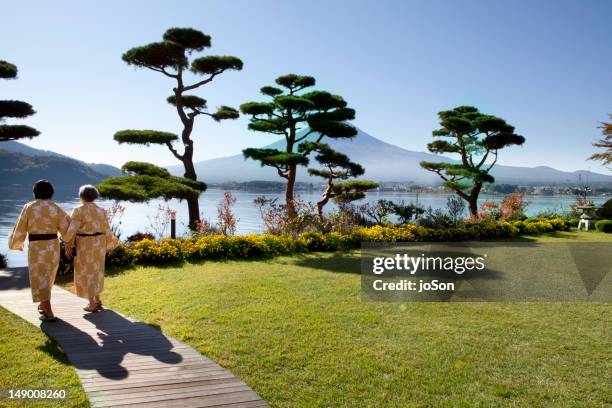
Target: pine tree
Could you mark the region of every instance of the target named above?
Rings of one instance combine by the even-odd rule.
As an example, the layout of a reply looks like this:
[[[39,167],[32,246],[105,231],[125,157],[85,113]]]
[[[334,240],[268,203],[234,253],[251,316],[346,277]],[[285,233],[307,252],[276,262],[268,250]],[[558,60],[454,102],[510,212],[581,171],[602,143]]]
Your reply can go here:
[[[114,137],[117,142],[144,145],[157,144],[166,146],[175,158],[183,164],[185,178],[196,181],[197,177],[193,161],[194,141],[191,137],[194,127],[196,117],[203,115],[218,121],[238,118],[239,114],[236,109],[226,106],[220,106],[213,114],[207,110],[207,101],[198,96],[185,93],[209,84],[219,75],[228,70],[242,70],[243,62],[237,57],[212,55],[195,58],[190,63],[189,56],[211,46],[211,36],[190,28],[171,28],[165,32],[162,41],[130,49],[122,57],[123,61],[130,65],[158,72],[174,81],[173,94],[167,98],[167,102],[175,107],[182,126],[180,137],[176,134],[151,130],[124,130],[116,133]],[[199,205],[197,196],[186,197],[189,211],[189,226],[193,229],[199,220]],[[185,74],[187,70],[203,78],[190,84],[186,83]],[[177,140],[184,146],[182,153],[174,146]]]
[[[17,140],[27,138],[32,138],[37,136],[41,133],[32,127],[24,125],[13,125],[3,124],[7,118],[26,118],[36,113],[30,104],[16,100],[0,100],[0,142],[4,141]],[[0,60],[0,79],[16,79],[18,74],[18,70],[16,66],[6,61]]]
[[[595,153],[589,157],[589,160],[593,160],[600,161],[606,166],[610,166],[612,163],[612,123],[603,122],[601,127],[602,131],[603,138],[593,143],[593,146],[605,150],[601,152]],[[609,116],[612,118],[612,115]]]
[[[309,174],[320,177],[326,180],[326,185],[321,200],[317,202],[317,208],[319,217],[323,218],[323,208],[328,202],[336,196],[334,192],[334,186],[337,180],[345,180],[363,175],[365,172],[364,168],[360,165],[351,161],[348,156],[333,149],[327,144],[323,143],[303,143],[298,150],[303,151],[310,151],[315,152],[315,158],[323,167],[322,169],[312,168],[307,169]]]
[[[347,107],[347,103],[341,96],[332,94],[326,91],[304,91],[315,85],[315,77],[290,74],[277,78],[275,82],[280,87],[264,86],[260,90],[263,95],[271,98],[271,102],[248,102],[240,106],[241,113],[252,116],[248,126],[250,130],[284,136],[285,146],[284,150],[274,149],[248,148],[242,151],[245,157],[259,161],[261,165],[275,168],[279,176],[287,180],[285,195],[287,211],[291,214],[294,207],[294,188],[296,180],[297,166],[307,166],[309,151],[298,151],[299,145],[311,135],[315,135],[315,142],[320,142],[324,137],[335,138],[351,138],[357,134],[357,129],[344,122],[355,118],[355,111]],[[298,135],[298,129],[309,128]]]
[[[441,162],[420,162],[421,167],[437,174],[444,180],[444,184],[453,190],[462,198],[467,201],[470,213],[475,218],[478,214],[478,197],[484,183],[494,183],[494,178],[489,173],[497,161],[499,150],[512,145],[523,145],[525,138],[515,133],[515,128],[499,117],[480,113],[477,108],[469,106],[459,106],[452,110],[439,112],[441,128],[432,132],[433,136],[437,138],[445,138],[449,140],[437,140],[427,145],[429,151],[438,154],[459,154],[461,163],[456,164]]]

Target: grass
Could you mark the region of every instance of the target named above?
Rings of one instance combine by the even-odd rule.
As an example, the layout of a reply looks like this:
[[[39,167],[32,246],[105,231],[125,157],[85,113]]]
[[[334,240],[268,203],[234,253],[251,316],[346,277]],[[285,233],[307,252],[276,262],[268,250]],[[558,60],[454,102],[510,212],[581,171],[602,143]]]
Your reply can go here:
[[[34,406],[57,407],[89,407],[88,402],[75,371],[55,342],[51,340],[38,328],[23,320],[4,309],[0,307],[0,388],[38,389],[61,388],[67,389],[68,397],[67,401],[47,402],[32,402],[12,403],[0,402],[0,406],[21,406],[25,407]]]
[[[362,302],[360,294],[359,258],[355,253],[310,255],[249,262],[214,262],[165,268],[139,267],[107,277],[104,298],[107,305],[130,316],[158,325],[167,333],[193,346],[242,378],[273,406],[302,407],[326,406],[395,407],[502,406],[530,407],[567,406],[590,407],[612,405],[612,342],[610,334],[612,307],[610,303],[427,303],[406,304]],[[612,235],[580,232],[556,234],[532,239],[544,242],[574,239],[584,242],[605,240],[612,241]]]
[[[523,236],[515,239],[521,241],[548,242],[569,242],[567,241],[576,242],[612,242],[612,234],[608,234],[595,231],[580,231],[573,230],[569,231],[559,231],[547,234],[536,236]]]

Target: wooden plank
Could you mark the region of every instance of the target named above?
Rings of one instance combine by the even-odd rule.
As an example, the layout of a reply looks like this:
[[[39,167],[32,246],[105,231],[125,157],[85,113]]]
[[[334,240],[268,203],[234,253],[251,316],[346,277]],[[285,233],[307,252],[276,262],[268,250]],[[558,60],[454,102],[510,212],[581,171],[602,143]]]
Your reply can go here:
[[[164,390],[156,392],[152,392],[135,394],[118,394],[94,397],[90,397],[90,402],[103,407],[106,403],[110,406],[121,404],[129,404],[149,402],[164,401],[174,399],[182,399],[203,396],[224,395],[238,392],[251,391],[247,385],[242,384],[237,385],[210,387],[184,388],[175,390]]]
[[[226,370],[184,343],[167,336],[155,328],[107,309],[100,313],[90,314],[81,310],[87,301],[57,287],[52,288],[52,301],[55,313],[60,320],[56,323],[40,323],[35,305],[31,300],[26,268],[16,268],[8,270],[0,270],[0,305],[25,320],[39,327],[49,336],[56,340],[74,366],[93,407],[184,407],[257,408],[269,406],[250,387]]]

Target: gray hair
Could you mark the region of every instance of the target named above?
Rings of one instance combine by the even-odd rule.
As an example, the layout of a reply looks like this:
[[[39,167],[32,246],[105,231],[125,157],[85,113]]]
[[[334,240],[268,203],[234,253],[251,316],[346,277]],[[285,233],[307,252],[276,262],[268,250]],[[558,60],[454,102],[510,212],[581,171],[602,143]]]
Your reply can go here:
[[[96,187],[92,185],[88,184],[89,185],[84,185],[80,187],[79,192],[79,197],[83,200],[88,202],[92,202],[100,196],[100,195]]]

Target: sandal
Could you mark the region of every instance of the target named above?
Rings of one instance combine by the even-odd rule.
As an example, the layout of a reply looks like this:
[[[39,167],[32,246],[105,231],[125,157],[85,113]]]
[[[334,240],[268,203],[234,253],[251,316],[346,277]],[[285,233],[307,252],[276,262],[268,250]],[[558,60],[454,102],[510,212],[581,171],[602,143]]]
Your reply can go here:
[[[102,311],[103,310],[103,306],[101,301],[100,301],[96,303],[96,308],[98,311]]]
[[[43,322],[56,322],[57,320],[57,318],[53,315],[49,315],[45,312],[43,311],[41,315],[39,316],[39,320],[41,320]]]
[[[100,311],[97,304],[93,306],[92,306],[88,304],[87,306],[82,309],[85,311],[91,313],[95,313]]]
[[[43,309],[42,309],[40,305],[39,304],[37,308],[39,313],[40,315],[41,313],[41,315],[45,313]]]

